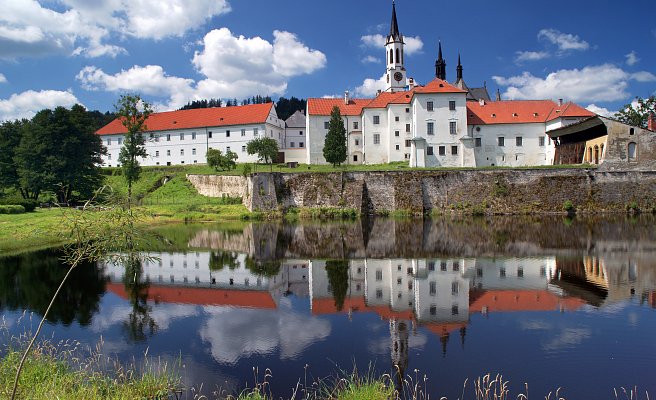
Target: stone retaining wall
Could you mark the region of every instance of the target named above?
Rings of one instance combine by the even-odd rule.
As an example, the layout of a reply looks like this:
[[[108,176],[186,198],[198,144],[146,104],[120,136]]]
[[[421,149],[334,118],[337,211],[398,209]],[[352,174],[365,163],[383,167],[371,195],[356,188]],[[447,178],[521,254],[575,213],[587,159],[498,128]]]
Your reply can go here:
[[[549,213],[563,211],[563,204],[570,200],[578,212],[606,212],[621,211],[634,204],[643,210],[650,210],[656,206],[656,172],[620,171],[607,172],[584,169],[523,169],[509,170],[406,171],[324,173],[257,173],[247,178],[232,176],[206,176],[192,175],[188,177],[201,194],[212,196],[241,196],[245,205],[251,210],[265,211],[293,207],[342,207],[353,208],[367,214],[380,214],[402,211],[412,214],[461,212],[483,214]]]

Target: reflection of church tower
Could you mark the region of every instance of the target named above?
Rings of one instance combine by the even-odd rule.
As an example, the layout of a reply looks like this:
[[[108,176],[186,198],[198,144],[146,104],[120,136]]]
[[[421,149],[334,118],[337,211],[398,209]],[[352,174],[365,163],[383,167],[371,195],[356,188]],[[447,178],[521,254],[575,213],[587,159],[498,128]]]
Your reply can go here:
[[[409,330],[406,322],[390,319],[389,324],[390,328],[391,346],[391,358],[393,366],[396,368],[397,376],[401,383],[404,378],[408,363],[408,346]]]
[[[399,31],[394,2],[393,1],[392,17],[389,35],[387,37],[385,46],[386,52],[386,87],[385,91],[392,92],[404,90],[407,85],[406,80],[406,70],[404,66],[404,45],[403,36]]]
[[[440,341],[442,345],[443,358],[444,356],[445,358],[447,351],[447,346],[449,339],[450,334],[447,331],[440,336]]]

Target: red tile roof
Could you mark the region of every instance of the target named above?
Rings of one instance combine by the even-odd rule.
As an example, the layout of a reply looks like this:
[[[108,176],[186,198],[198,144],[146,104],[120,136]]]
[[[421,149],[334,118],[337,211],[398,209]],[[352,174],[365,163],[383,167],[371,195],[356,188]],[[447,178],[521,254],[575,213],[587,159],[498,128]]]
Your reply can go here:
[[[204,288],[164,286],[151,285],[148,291],[148,300],[156,302],[169,303],[202,305],[225,306],[242,307],[264,309],[275,309],[276,305],[269,291],[240,290],[231,290]],[[124,299],[129,298],[122,283],[107,283],[107,289],[113,293]]]
[[[575,104],[570,102],[560,106],[555,102],[550,100],[508,100],[506,101],[500,101],[486,102],[482,105],[478,102],[471,101],[467,103],[467,121],[469,125],[502,124],[525,123],[544,123],[560,117],[585,117],[594,116],[595,114]]]
[[[246,124],[256,124],[265,123],[273,107],[273,103],[260,104],[228,107],[222,107],[198,109],[153,113],[146,122],[147,131],[160,131],[178,129],[185,129],[207,127],[226,126]],[[98,135],[121,134],[126,133],[126,128],[122,125],[121,121],[117,118],[96,132]]]
[[[342,116],[358,116],[362,113],[362,108],[372,101],[369,99],[349,99],[349,105],[345,104],[344,99],[340,98],[309,98],[307,101],[309,115],[318,115],[329,116],[334,106],[338,106]]]
[[[444,80],[438,79],[440,78],[435,78],[429,83],[422,87],[418,87],[415,89],[415,93],[467,93],[467,91],[459,88],[451,84]]]
[[[414,90],[409,91],[395,92],[394,93],[388,92],[383,92],[378,95],[363,108],[386,108],[390,104],[409,104],[412,100],[414,94]]]

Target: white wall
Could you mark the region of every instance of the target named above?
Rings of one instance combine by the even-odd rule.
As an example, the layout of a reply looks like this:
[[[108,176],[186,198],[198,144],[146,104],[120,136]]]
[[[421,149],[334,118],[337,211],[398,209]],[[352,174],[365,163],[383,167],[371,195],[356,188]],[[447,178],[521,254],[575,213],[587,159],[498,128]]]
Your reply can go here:
[[[476,167],[491,166],[513,166],[552,165],[555,147],[545,132],[545,123],[526,123],[524,124],[497,124],[474,126],[469,127],[474,139],[474,146],[477,138],[481,138],[481,147],[474,147],[475,161]],[[504,146],[499,146],[499,137],[504,137]],[[521,137],[521,146],[517,146],[517,137]],[[540,137],[544,138],[543,146],[539,145]]]

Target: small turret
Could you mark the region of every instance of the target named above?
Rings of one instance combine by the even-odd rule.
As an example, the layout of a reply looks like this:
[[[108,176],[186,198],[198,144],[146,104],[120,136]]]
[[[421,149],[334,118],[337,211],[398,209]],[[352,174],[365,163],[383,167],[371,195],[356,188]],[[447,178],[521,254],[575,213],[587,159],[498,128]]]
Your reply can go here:
[[[438,59],[437,59],[435,64],[436,70],[436,77],[443,80],[446,80],[446,63],[442,55],[441,40],[438,44]]]

